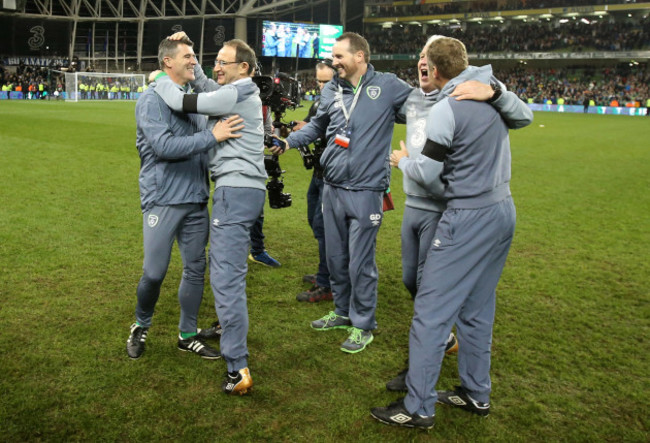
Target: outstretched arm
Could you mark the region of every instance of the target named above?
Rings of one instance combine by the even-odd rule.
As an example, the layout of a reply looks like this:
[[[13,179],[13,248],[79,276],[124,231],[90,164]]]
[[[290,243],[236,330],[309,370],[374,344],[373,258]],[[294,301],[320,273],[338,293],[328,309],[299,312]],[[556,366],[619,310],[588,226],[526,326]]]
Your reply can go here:
[[[237,90],[234,86],[228,85],[216,91],[194,94],[187,94],[165,74],[159,74],[151,85],[156,93],[161,97],[170,108],[177,112],[196,113],[208,115],[225,115],[230,114],[237,102],[238,94]]]
[[[523,101],[519,99],[515,93],[508,91],[504,85],[492,76],[492,82],[496,87],[477,81],[469,81],[459,84],[450,95],[458,100],[466,100],[487,101],[500,113],[506,124],[511,129],[517,129],[525,127],[532,123],[533,119],[533,113],[530,109]]]

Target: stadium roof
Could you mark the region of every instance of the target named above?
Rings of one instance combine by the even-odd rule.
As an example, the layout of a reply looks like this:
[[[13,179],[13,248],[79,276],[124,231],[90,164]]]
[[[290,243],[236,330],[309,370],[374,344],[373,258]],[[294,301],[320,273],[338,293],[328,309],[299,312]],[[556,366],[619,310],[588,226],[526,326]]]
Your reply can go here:
[[[17,0],[14,8],[3,8],[0,13],[12,13],[25,17],[41,17],[74,19],[79,21],[90,20],[143,20],[187,17],[185,18],[199,17],[203,18],[222,17],[229,17],[282,16],[327,2],[329,0],[164,0],[160,1],[146,0]]]

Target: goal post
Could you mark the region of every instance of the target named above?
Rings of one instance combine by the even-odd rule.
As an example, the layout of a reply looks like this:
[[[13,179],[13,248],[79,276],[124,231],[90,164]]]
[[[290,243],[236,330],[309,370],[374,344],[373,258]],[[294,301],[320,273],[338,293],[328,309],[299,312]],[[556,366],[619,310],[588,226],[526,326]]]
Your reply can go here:
[[[102,73],[94,72],[75,72],[73,73],[65,72],[65,83],[66,101],[99,100],[136,100],[146,88],[145,78],[145,74]]]

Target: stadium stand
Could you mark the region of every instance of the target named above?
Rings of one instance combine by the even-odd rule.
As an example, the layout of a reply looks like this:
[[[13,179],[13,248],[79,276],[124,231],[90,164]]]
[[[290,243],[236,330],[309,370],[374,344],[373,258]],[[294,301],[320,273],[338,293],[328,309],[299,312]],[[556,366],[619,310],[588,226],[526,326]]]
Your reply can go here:
[[[615,0],[592,0],[558,1],[554,0],[426,1],[413,4],[377,0],[365,3],[364,31],[370,43],[378,69],[392,71],[411,84],[417,85],[416,58],[429,36],[436,34],[457,38],[465,43],[472,64],[479,65],[491,64],[497,75],[524,100],[531,104],[552,105],[581,105],[586,101],[595,106],[610,107],[646,107],[650,96],[648,62],[650,55],[650,3]]]
[[[426,0],[418,2],[365,0],[361,29],[347,28],[364,34],[370,42],[373,61],[377,69],[393,71],[411,84],[417,83],[414,61],[429,35],[438,34],[458,38],[466,44],[472,65],[491,64],[500,77],[527,102],[539,104],[581,104],[587,96],[595,105],[646,106],[648,98],[650,43],[650,3],[621,0],[480,0],[468,1]],[[220,41],[235,37],[234,17],[225,8],[187,8],[184,16],[165,3],[160,9],[125,8],[118,12],[111,9],[109,4],[99,0],[100,9],[87,9],[83,0],[73,0],[80,10],[77,18],[60,2],[52,2],[51,10],[41,10],[38,2],[24,1],[24,8],[15,15],[0,14],[0,24],[14,32],[13,48],[3,47],[0,59],[6,65],[0,69],[0,84],[4,91],[15,93],[11,98],[61,98],[67,95],[65,76],[60,71],[85,71],[146,73],[155,68],[156,41],[171,32],[170,17],[182,17],[182,28],[192,35],[200,33],[201,20],[205,20],[204,41],[217,44],[202,45],[199,52],[207,70],[211,69],[210,62]],[[318,92],[311,65],[296,65],[296,71],[309,100]],[[60,28],[65,18],[77,22],[76,32],[68,35],[73,41],[71,47],[46,38],[53,33],[69,32],[69,28]],[[260,17],[247,18],[248,41],[259,46]],[[107,92],[89,89],[98,81],[93,80],[88,90],[77,92],[77,99],[110,98]],[[109,94],[114,98],[136,98],[139,85],[130,85],[131,94]],[[26,46],[40,44],[39,57],[21,57],[33,49]],[[273,61],[273,68],[286,70],[292,61]],[[39,30],[33,17],[40,13],[48,18],[39,21],[44,30]],[[117,24],[106,21],[107,17],[123,19]],[[21,34],[23,28],[30,29],[31,37]],[[48,46],[37,39],[45,36]]]
[[[503,1],[489,0],[467,1],[460,0],[448,1],[442,1],[405,5],[401,2],[379,2],[379,4],[368,6],[367,17],[400,17],[449,14],[456,13],[472,13],[494,11],[512,11],[547,8],[604,5],[627,4],[630,0],[576,0],[572,1],[558,0],[509,0]]]
[[[375,53],[380,54],[407,54],[419,51],[427,39],[428,35],[438,34],[456,38],[464,42],[470,53],[500,52],[561,51],[575,51],[580,52],[589,50],[606,51],[637,50],[650,49],[650,20],[644,17],[640,20],[620,23],[603,22],[585,23],[577,19],[565,24],[544,22],[540,23],[512,23],[508,25],[493,25],[468,27],[464,29],[451,29],[447,26],[430,25],[424,35],[421,26],[415,25],[396,26],[390,29],[374,28],[365,33]]]

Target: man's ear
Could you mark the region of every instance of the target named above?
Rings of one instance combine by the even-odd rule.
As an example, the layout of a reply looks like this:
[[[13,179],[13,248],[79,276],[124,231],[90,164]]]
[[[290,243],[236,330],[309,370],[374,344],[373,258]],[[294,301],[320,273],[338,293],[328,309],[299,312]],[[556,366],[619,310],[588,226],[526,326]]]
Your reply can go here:
[[[431,74],[429,75],[438,80],[441,79],[440,74],[436,66],[430,65],[430,70],[429,68],[430,73]]]

